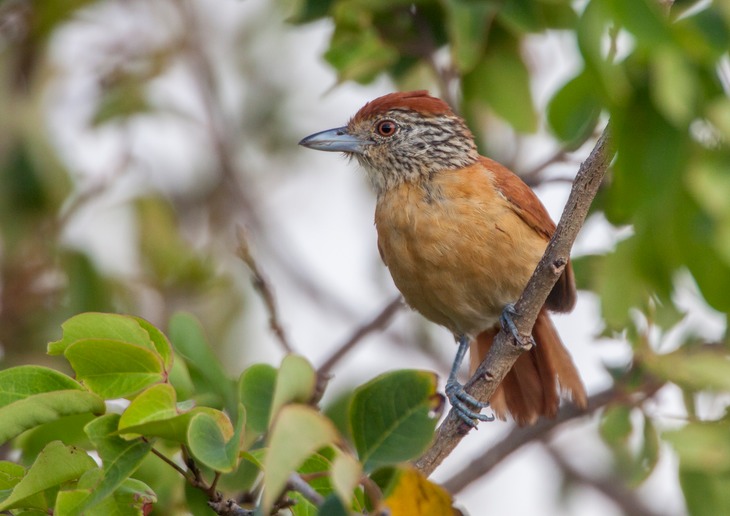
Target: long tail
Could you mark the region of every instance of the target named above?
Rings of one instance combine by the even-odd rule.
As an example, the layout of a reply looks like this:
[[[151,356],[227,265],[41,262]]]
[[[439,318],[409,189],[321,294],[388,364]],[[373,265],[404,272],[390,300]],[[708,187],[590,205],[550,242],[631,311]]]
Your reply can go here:
[[[545,308],[544,308],[539,314],[532,333],[537,346],[521,355],[495,392],[490,402],[495,414],[504,420],[508,412],[519,425],[534,424],[540,416],[554,417],[558,411],[561,391],[579,407],[585,408],[587,404],[587,397],[582,381],[569,353],[562,343]],[[470,370],[474,372],[490,348],[498,330],[494,328],[481,333],[471,345],[470,358]]]

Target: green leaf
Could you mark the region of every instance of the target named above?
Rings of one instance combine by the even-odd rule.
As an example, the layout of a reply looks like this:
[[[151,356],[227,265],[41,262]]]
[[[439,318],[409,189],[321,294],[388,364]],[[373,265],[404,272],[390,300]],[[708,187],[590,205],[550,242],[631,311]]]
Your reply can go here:
[[[23,502],[29,498],[46,490],[59,485],[79,478],[86,471],[96,467],[95,462],[84,451],[72,446],[65,446],[59,440],[48,444],[40,454],[21,481],[14,487],[10,496],[0,503],[0,512],[16,507],[24,507]]]
[[[690,423],[678,430],[674,430],[663,433],[663,438],[673,446],[679,456],[681,469],[713,474],[730,473],[730,422],[726,421],[712,422]]]
[[[84,427],[97,416],[91,413],[83,413],[65,417],[43,424],[23,433],[14,440],[14,446],[21,451],[22,455],[26,457],[35,457],[50,442],[58,439],[62,435],[65,445],[75,445],[81,448],[88,449],[90,444],[87,436],[84,431]]]
[[[600,101],[593,82],[584,71],[566,83],[553,97],[548,106],[548,123],[555,134],[563,141],[568,143],[572,148],[576,148],[590,136],[595,128],[601,109]]]
[[[319,449],[327,445],[339,441],[339,436],[333,424],[311,407],[300,405],[290,404],[282,408],[275,418],[269,438],[268,451],[264,463],[264,482],[265,488],[262,502],[263,512],[267,513],[284,488],[289,477],[304,461],[307,457]]]
[[[447,27],[451,44],[451,51],[454,63],[460,72],[464,73],[473,69],[483,55],[486,38],[489,25],[488,19],[496,13],[497,9],[495,5],[485,2],[477,2],[465,0],[446,0],[445,5],[447,16]]]
[[[696,115],[699,98],[698,72],[688,61],[687,56],[683,55],[678,49],[668,48],[661,48],[653,54],[652,68],[651,93],[655,105],[664,115],[676,125],[683,126],[687,125]]]
[[[84,516],[141,516],[148,513],[151,507],[157,500],[157,496],[151,488],[141,481],[134,479],[126,479],[111,495],[92,508],[88,508],[83,512]],[[78,513],[78,508],[83,501],[90,496],[101,477],[102,471],[98,469],[93,469],[86,472],[79,481],[76,490],[59,491],[54,509],[54,516],[64,516]]]
[[[136,318],[124,315],[101,313],[83,313],[70,318],[62,324],[63,334],[62,339],[48,343],[48,354],[57,355],[64,353],[68,346],[80,340],[95,339],[101,339],[119,341],[137,345],[148,349],[152,351],[156,349],[149,334]]]
[[[690,351],[684,348],[665,355],[652,355],[645,358],[645,366],[658,377],[677,384],[681,387],[696,390],[703,390],[708,389],[722,392],[730,390],[730,360],[723,348],[718,347],[717,351]]]
[[[173,387],[168,384],[158,384],[150,387],[138,395],[130,404],[121,416],[118,426],[120,433],[124,433],[123,431],[128,428],[149,422],[170,419],[178,416],[176,393]]]
[[[117,432],[120,416],[116,414],[110,414],[98,418],[87,425],[85,429],[88,436],[102,460],[103,468],[101,477],[95,485],[91,494],[81,505],[78,510],[82,512],[96,505],[116,491],[136,470],[152,448],[152,444],[141,439],[127,441],[118,436]]]
[[[82,391],[72,390],[38,394],[3,407],[0,411],[0,443],[3,443],[27,430],[69,415],[86,413],[103,414],[106,408],[103,400],[94,394]]]
[[[605,3],[612,11],[617,23],[623,28],[631,32],[636,39],[638,44],[650,48],[660,48],[672,44],[672,37],[668,26],[667,17],[662,14],[659,4],[650,0],[614,0]]]
[[[339,83],[351,80],[361,83],[368,83],[373,81],[378,74],[397,62],[399,55],[397,50],[382,40],[375,29],[371,27],[365,27],[356,31],[346,30],[336,30],[329,47],[324,56],[325,60],[337,70]]]
[[[630,420],[631,408],[625,405],[610,405],[604,412],[600,424],[600,435],[607,444],[612,447],[625,444],[631,434],[633,428]]]
[[[75,371],[78,379],[93,392],[107,399],[130,396],[153,384],[164,382],[166,378],[162,357],[156,352],[140,345],[109,339],[84,339],[79,340],[67,347],[64,354]]]
[[[27,430],[69,415],[87,413],[102,414],[106,411],[104,401],[94,394],[86,391],[74,380],[54,370],[37,366],[21,366],[0,371],[0,443],[3,443]]]
[[[217,471],[227,473],[236,469],[239,459],[239,450],[245,418],[245,410],[241,404],[239,408],[239,416],[235,429],[228,418],[217,418],[208,413],[202,412],[195,414],[190,421],[187,440],[192,455],[203,464]]]
[[[25,470],[21,465],[6,461],[0,461],[0,503],[9,497],[14,487],[21,481],[25,474]]]
[[[49,368],[38,366],[19,366],[0,371],[0,407],[36,394],[73,389],[83,391],[83,387],[71,378],[64,374]]]
[[[265,364],[256,364],[244,370],[239,381],[239,398],[246,409],[247,417],[247,426],[256,433],[262,433],[267,430],[271,415],[271,410],[278,371],[272,366]]]
[[[471,72],[463,76],[463,92],[466,101],[471,102],[479,100],[487,103],[496,113],[507,121],[518,132],[532,133],[537,129],[538,119],[534,107],[530,86],[530,75],[520,55],[519,48],[515,42],[511,41],[500,46],[490,46],[487,53]]]
[[[725,513],[730,504],[730,490],[728,486],[730,482],[730,472],[718,473],[692,469],[688,470],[680,467],[679,478],[687,506],[688,512],[691,516],[716,516]]]
[[[172,347],[169,340],[167,338],[161,331],[149,322],[139,317],[133,317],[136,322],[146,331],[154,347],[163,360],[165,370],[170,371],[173,365],[173,354]]]
[[[286,355],[282,361],[278,375],[271,405],[271,414],[273,419],[281,407],[289,403],[308,403],[312,398],[316,384],[316,373],[314,369],[311,365],[305,358],[298,355]]]
[[[428,372],[411,370],[403,370],[384,374],[356,389],[351,405],[350,420],[354,441],[361,461],[366,471],[371,471],[382,465],[393,464],[411,459],[422,453],[431,441],[436,422],[432,412],[442,405],[442,397],[436,392],[437,382],[436,375]]]
[[[175,391],[169,384],[160,384],[148,388],[135,398],[122,415],[118,427],[121,437],[125,439],[132,439],[142,435],[146,437],[159,437],[181,443],[188,444],[188,431],[192,420],[197,414],[204,413],[216,420],[221,428],[230,425],[230,420],[223,412],[207,407],[196,407],[188,411],[180,411],[177,405]]]
[[[499,12],[499,20],[518,33],[541,31],[544,27],[541,18],[539,8],[539,2],[534,0],[514,0],[502,3]]]
[[[197,393],[215,393],[219,398],[220,406],[224,406],[230,413],[235,413],[237,405],[237,398],[234,385],[225,372],[220,362],[213,352],[206,338],[202,327],[198,320],[191,314],[180,312],[173,315],[170,320],[168,333],[176,351],[185,361],[192,381]]]

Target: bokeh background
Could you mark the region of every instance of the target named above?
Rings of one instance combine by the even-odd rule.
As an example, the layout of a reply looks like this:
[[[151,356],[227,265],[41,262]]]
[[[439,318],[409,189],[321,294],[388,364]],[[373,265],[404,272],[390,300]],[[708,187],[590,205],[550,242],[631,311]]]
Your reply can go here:
[[[27,363],[63,366],[44,352],[46,343],[60,336],[60,322],[82,311],[115,311],[143,316],[163,329],[175,311],[191,311],[198,317],[232,377],[257,361],[278,365],[284,352],[269,327],[266,307],[251,285],[249,271],[236,252],[241,227],[250,250],[274,294],[280,322],[292,347],[317,365],[398,295],[377,253],[373,223],[374,198],[356,165],[331,154],[308,151],[296,143],[310,133],[342,125],[368,100],[396,89],[423,88],[459,101],[461,83],[433,73],[450,63],[450,48],[438,45],[430,56],[432,67],[417,65],[401,76],[356,68],[383,56],[377,45],[359,60],[330,51],[336,20],[363,14],[344,2],[157,0],[44,1],[6,0],[0,4],[0,335],[3,367]],[[608,116],[598,113],[582,139],[569,145],[555,137],[543,115],[556,92],[584,66],[574,32],[552,29],[527,34],[519,41],[536,117],[532,131],[518,131],[521,114],[499,113],[485,105],[465,106],[483,151],[526,177],[557,221],[572,179]],[[505,460],[492,473],[455,494],[458,503],[471,514],[610,515],[624,512],[603,493],[566,475],[552,454],[557,454],[583,472],[610,474],[613,454],[597,433],[598,415],[566,425],[549,438],[550,448],[534,443]],[[337,365],[324,403],[386,370],[424,367],[445,377],[455,349],[451,335],[403,308],[386,327],[369,335]],[[575,312],[555,319],[591,394],[613,384],[611,369],[627,367],[634,353],[630,338],[606,331],[599,295],[582,290]],[[681,324],[661,337],[662,352],[677,348],[688,335],[710,342],[724,339],[726,317],[706,303],[686,268],[672,275],[671,299],[683,316]],[[679,515],[687,512],[678,476],[678,458],[669,445],[662,443],[655,470],[635,492],[652,514]],[[512,423],[496,422],[473,432],[433,477],[437,481],[448,478],[511,431]],[[635,231],[629,226],[610,224],[599,210],[590,217],[575,246],[574,256],[607,252]],[[668,384],[644,408],[661,430],[680,427],[687,417],[681,388]],[[706,418],[723,414],[726,399],[719,395],[696,400]],[[619,56],[630,54],[637,44],[629,33],[616,34],[612,41]],[[729,75],[726,57],[717,67],[727,92]],[[575,2],[572,9],[578,14],[588,2]]]

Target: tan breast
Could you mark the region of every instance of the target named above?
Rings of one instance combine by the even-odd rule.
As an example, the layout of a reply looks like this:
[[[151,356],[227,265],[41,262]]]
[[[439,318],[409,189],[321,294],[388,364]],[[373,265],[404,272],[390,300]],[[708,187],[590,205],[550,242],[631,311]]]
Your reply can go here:
[[[396,285],[410,305],[429,319],[448,328],[455,333],[473,335],[495,324],[503,308],[507,303],[516,301],[544,251],[547,241],[523,221],[494,187],[493,177],[488,169],[478,163],[468,168],[440,173],[430,181],[416,184],[406,183],[383,193],[378,200],[375,217],[379,249]]]

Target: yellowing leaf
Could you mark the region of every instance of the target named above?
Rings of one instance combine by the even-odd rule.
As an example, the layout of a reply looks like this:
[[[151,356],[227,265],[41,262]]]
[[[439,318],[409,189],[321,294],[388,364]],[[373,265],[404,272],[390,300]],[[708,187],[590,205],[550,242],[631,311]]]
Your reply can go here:
[[[408,468],[402,470],[395,480],[390,492],[382,504],[381,510],[388,510],[391,516],[410,516],[416,514],[424,516],[428,515],[439,516],[460,514],[452,506],[452,500],[450,494],[443,488],[431,482],[414,469]]]

